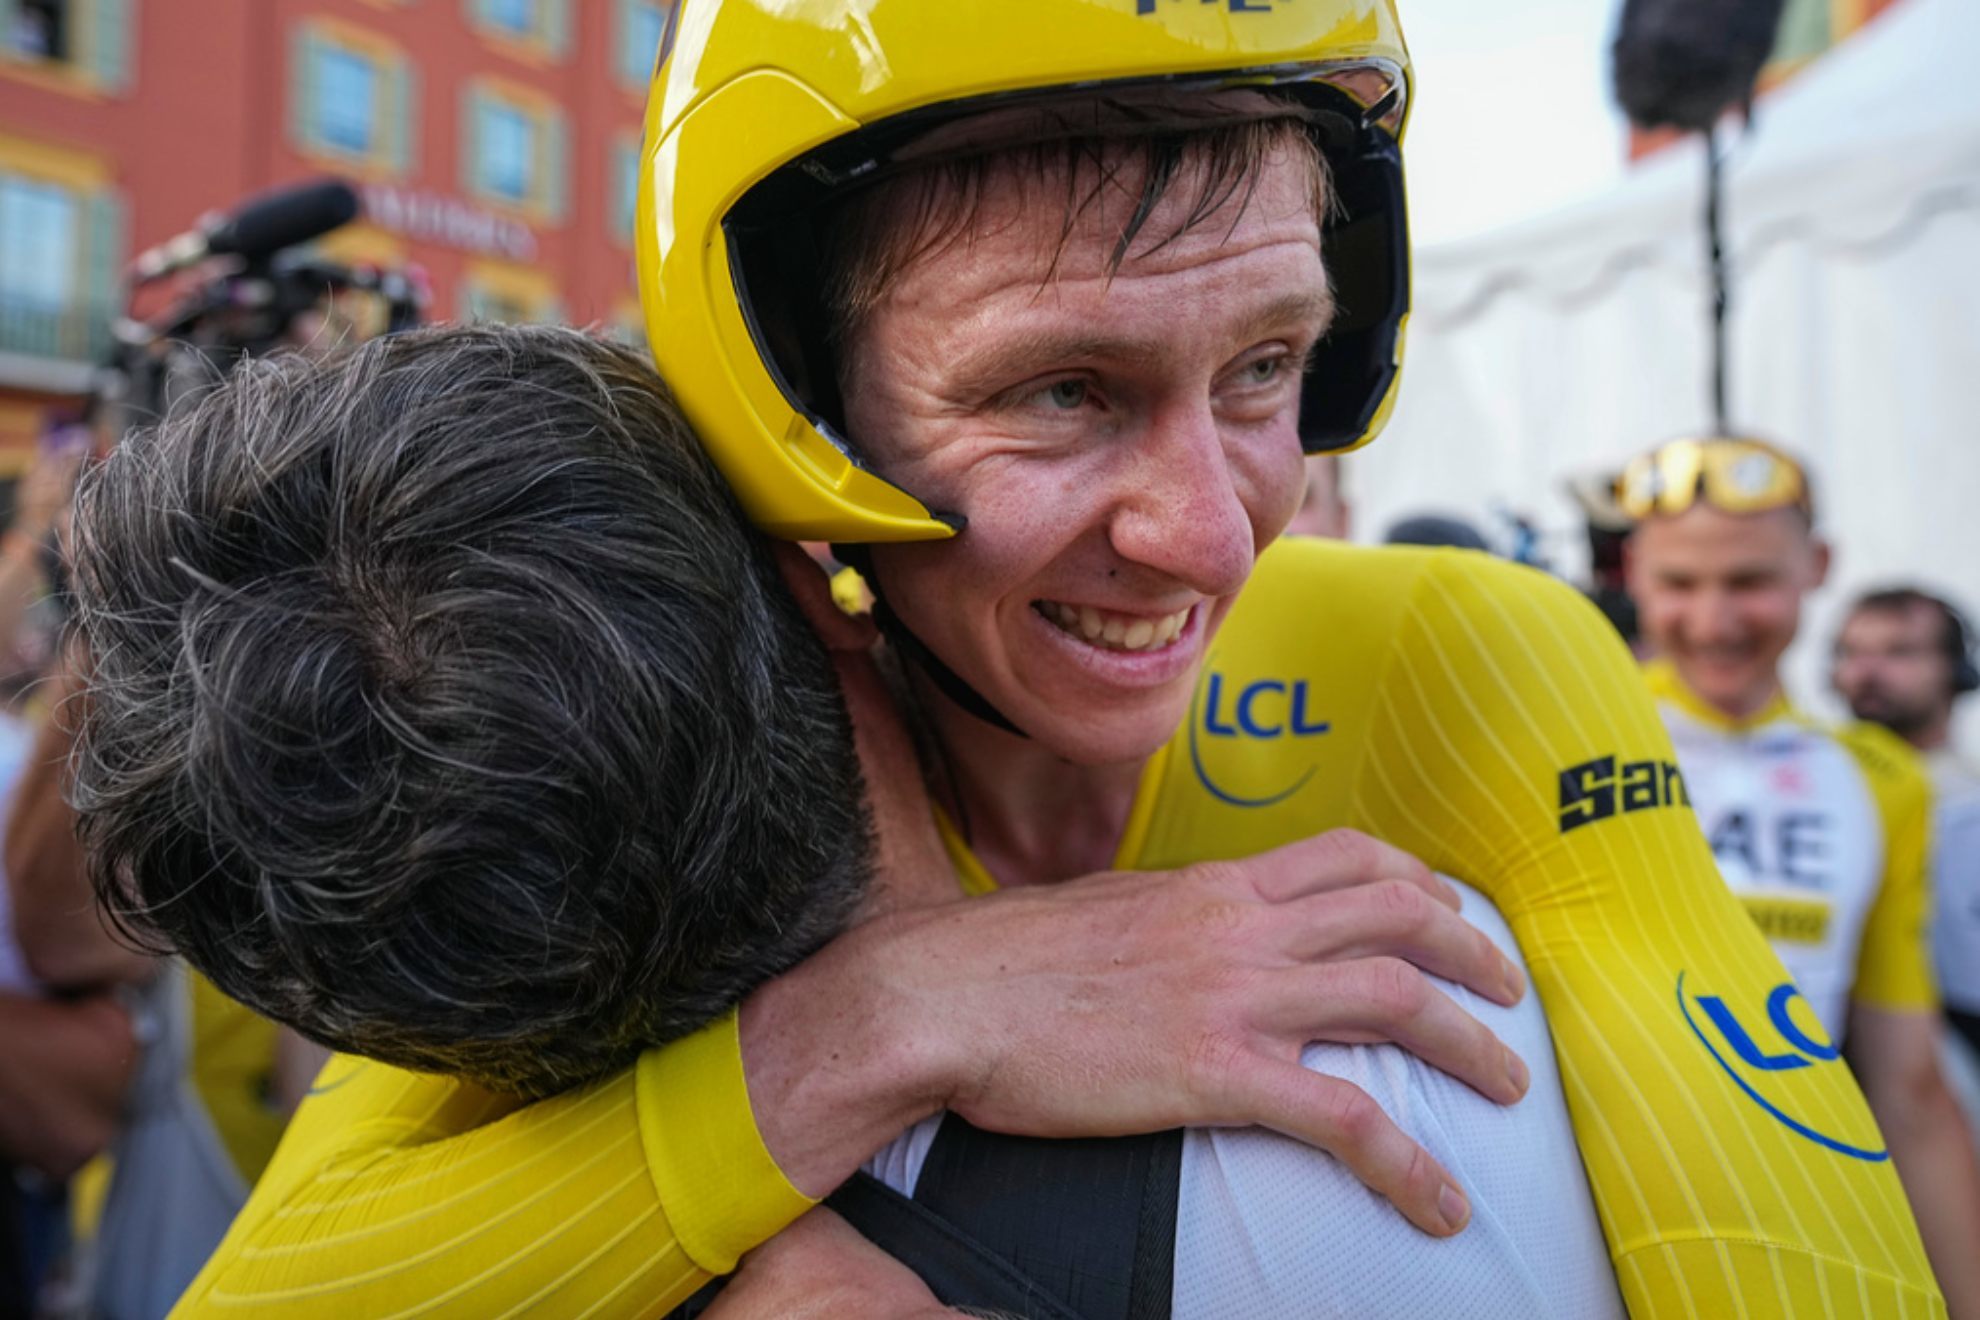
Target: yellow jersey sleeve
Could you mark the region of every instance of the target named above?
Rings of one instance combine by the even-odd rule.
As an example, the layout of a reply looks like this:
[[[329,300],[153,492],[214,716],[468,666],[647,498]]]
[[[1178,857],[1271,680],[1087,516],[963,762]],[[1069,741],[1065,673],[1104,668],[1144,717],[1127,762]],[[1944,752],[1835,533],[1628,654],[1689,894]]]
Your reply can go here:
[[[172,1314],[176,1317],[489,1317],[505,1315],[660,1316],[811,1206],[776,1170],[752,1125],[733,1013],[701,1032],[643,1056],[633,1068],[579,1091],[528,1104],[455,1081],[340,1056],[326,1067],[232,1230]]]
[[[1931,895],[1930,867],[1932,796],[1929,778],[1913,752],[1895,736],[1872,726],[1856,724],[1837,730],[1837,739],[1858,763],[1875,802],[1884,833],[1885,869],[1863,931],[1852,998],[1882,1009],[1935,1011],[1939,1003],[1928,948]]]
[[[1491,896],[1518,937],[1552,1029],[1572,1121],[1625,1300],[1634,1317],[1944,1315],[1913,1219],[1865,1100],[1766,943],[1721,878],[1691,809],[1667,734],[1633,660],[1602,616],[1564,584],[1478,554],[1282,544],[1267,556],[1214,646],[1189,723],[1161,761],[1159,800],[1136,803],[1148,832],[1137,865],[1166,866],[1259,850],[1335,826],[1354,826],[1396,844]]]
[[[286,1121],[273,1105],[272,1092],[278,1029],[275,1024],[224,994],[206,977],[188,967],[185,983],[190,1002],[191,1046],[189,1077],[221,1140],[243,1180],[242,1185],[251,1187],[262,1174],[280,1139]]]

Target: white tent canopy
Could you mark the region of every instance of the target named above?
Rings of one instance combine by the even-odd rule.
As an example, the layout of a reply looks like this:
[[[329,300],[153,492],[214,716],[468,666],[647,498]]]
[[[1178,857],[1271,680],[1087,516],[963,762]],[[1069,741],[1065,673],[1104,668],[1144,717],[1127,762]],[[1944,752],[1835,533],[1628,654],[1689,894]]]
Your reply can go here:
[[[1923,580],[1980,610],[1980,68],[1980,4],[1972,0],[1906,0],[1760,105],[1753,132],[1733,146],[1725,171],[1727,248],[1732,266],[1730,413],[1734,425],[1780,440],[1812,461],[1825,530],[1837,546],[1836,571],[1806,625],[1792,670],[1800,695],[1815,698],[1837,610],[1856,589],[1897,579]],[[1381,442],[1349,462],[1359,526],[1372,537],[1398,515],[1431,508],[1484,517],[1498,507],[1536,515],[1565,569],[1578,570],[1579,518],[1561,492],[1565,475],[1616,462],[1665,438],[1710,425],[1708,291],[1702,232],[1704,166],[1696,142],[1663,152],[1604,197],[1472,240],[1419,250],[1404,383],[1394,420]],[[1544,91],[1536,89],[1535,122],[1482,150],[1544,151]]]

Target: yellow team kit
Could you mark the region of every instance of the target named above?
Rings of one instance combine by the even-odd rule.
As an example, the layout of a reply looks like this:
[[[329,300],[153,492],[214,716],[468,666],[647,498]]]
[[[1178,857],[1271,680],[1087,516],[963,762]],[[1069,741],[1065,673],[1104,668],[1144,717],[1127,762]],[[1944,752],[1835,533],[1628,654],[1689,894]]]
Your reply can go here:
[[[1808,1054],[1806,1066],[1771,1070],[1755,1062],[1795,1048],[1768,1018],[1785,973],[1720,877],[1687,805],[1668,739],[1631,660],[1602,618],[1563,585],[1477,556],[1288,541],[1268,552],[1212,649],[1189,722],[1150,763],[1119,859],[1125,867],[1162,867],[1249,853],[1328,828],[1351,825],[1391,841],[1492,896],[1518,937],[1551,1024],[1574,1125],[1625,1300],[1634,1316],[1943,1316],[1910,1211],[1865,1103],[1841,1061]],[[497,1316],[550,1306],[563,1315],[660,1316],[810,1205],[776,1170],[751,1121],[733,1017],[644,1057],[632,1070],[581,1091],[525,1106],[460,1083],[343,1058],[329,1066],[227,1240],[182,1303],[177,1315]]]

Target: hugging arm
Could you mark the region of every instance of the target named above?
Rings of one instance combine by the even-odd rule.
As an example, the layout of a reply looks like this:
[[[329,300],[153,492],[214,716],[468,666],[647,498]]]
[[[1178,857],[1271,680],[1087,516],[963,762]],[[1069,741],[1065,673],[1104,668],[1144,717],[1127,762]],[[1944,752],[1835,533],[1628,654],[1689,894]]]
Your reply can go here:
[[[1417,997],[1399,953],[1503,1001],[1518,996],[1517,975],[1481,935],[1458,922],[1450,892],[1405,856],[1346,832],[1241,863],[1085,880],[1043,891],[927,905],[928,893],[895,890],[896,911],[848,933],[744,1002],[741,1013],[642,1057],[633,1069],[584,1090],[521,1106],[452,1081],[337,1059],[299,1112],[284,1154],[183,1304],[181,1314],[332,1316],[393,1309],[408,1298],[437,1299],[433,1314],[481,1315],[523,1304],[639,1316],[672,1307],[775,1235],[910,1123],[948,1104],[990,1125],[1046,1135],[1123,1133],[1214,1121],[1263,1122],[1321,1139],[1431,1231],[1451,1232],[1445,1173],[1358,1092],[1298,1068],[1298,1048],[1311,1036],[1354,1031],[1405,1041],[1503,1099],[1514,1093],[1504,1048],[1445,1001]],[[904,734],[866,716],[888,712],[875,675],[842,659],[887,867],[947,865],[886,828],[899,812],[926,823],[917,776],[900,774]],[[955,1042],[988,1042],[967,1058]]]

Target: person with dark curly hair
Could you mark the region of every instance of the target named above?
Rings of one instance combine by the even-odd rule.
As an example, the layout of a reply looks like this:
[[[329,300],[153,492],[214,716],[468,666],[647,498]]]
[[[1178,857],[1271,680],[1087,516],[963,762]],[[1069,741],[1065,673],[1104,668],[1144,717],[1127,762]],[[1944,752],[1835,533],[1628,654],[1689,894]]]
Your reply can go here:
[[[527,1097],[556,1093],[627,1065],[644,1049],[695,1029],[836,933],[866,888],[871,842],[851,730],[827,654],[650,366],[631,352],[560,328],[480,326],[414,333],[366,343],[323,366],[298,357],[245,363],[191,407],[125,442],[88,480],[78,502],[76,572],[78,631],[93,661],[73,790],[99,898],[131,932],[160,950],[180,953],[231,996],[330,1048]]]

